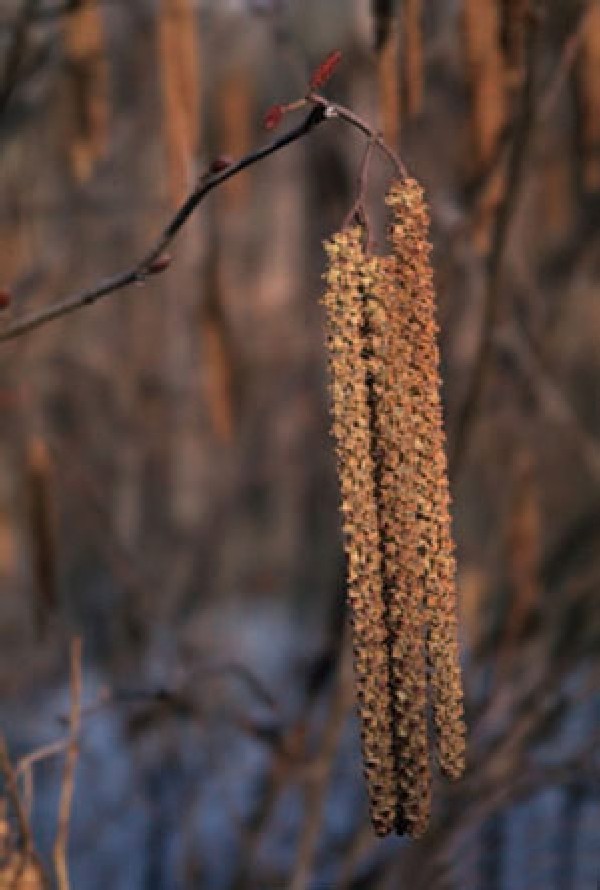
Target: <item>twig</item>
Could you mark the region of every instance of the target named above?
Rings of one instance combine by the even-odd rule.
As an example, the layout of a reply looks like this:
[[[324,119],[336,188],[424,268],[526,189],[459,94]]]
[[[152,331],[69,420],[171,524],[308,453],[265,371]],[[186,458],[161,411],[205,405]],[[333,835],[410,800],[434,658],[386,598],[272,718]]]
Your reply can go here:
[[[134,284],[143,284],[150,275],[165,271],[170,262],[165,251],[202,201],[212,190],[244,170],[300,139],[325,120],[339,118],[360,131],[377,145],[393,164],[401,177],[406,177],[406,169],[400,158],[366,122],[352,111],[315,93],[309,93],[305,99],[314,107],[299,125],[266,146],[246,155],[238,161],[216,172],[210,172],[201,179],[196,187],[177,211],[149,252],[138,263],[126,270],[51,306],[17,320],[0,333],[0,343],[11,341],[44,325]]]
[[[31,830],[23,804],[19,793],[17,777],[9,756],[6,742],[3,736],[0,736],[0,771],[4,777],[6,790],[7,795],[12,805],[18,822],[20,839],[23,846],[24,852],[28,855],[34,855],[34,845]]]
[[[367,235],[368,248],[370,249],[372,240],[370,227],[365,205],[366,192],[368,180],[369,163],[376,143],[373,139],[369,139],[363,157],[359,173],[357,187],[357,196],[354,203],[345,218],[343,225],[344,228],[351,225],[355,220],[363,224]]]
[[[69,741],[64,766],[59,807],[57,831],[53,851],[53,856],[58,890],[69,890],[70,885],[69,881],[67,859],[67,851],[74,785],[74,778],[78,755],[78,747],[81,713],[81,657],[82,645],[81,638],[77,637],[72,640],[70,661],[71,691],[71,705]]]
[[[18,778],[22,776],[23,782],[23,789],[24,807],[28,817],[30,817],[33,803],[33,772],[32,767],[36,764],[50,757],[57,756],[63,754],[68,747],[69,742],[69,738],[65,738],[44,746],[22,757],[17,763],[15,769],[15,776]]]
[[[130,268],[64,300],[15,322],[0,333],[0,343],[12,340],[76,310],[93,304],[102,298],[131,285],[143,283],[148,276],[163,271],[166,267],[163,261],[165,251],[204,198],[214,189],[237,174],[301,138],[326,118],[323,108],[319,105],[314,107],[302,122],[292,130],[260,149],[248,154],[238,161],[219,171],[202,178],[197,186],[176,212],[154,245],[140,261]]]
[[[407,172],[405,165],[399,156],[369,124],[348,108],[337,103],[331,103],[322,95],[315,93],[309,93],[307,99],[317,107],[322,108],[326,117],[331,118],[337,117],[357,129],[374,142],[390,160],[397,170],[401,178],[406,178]]]

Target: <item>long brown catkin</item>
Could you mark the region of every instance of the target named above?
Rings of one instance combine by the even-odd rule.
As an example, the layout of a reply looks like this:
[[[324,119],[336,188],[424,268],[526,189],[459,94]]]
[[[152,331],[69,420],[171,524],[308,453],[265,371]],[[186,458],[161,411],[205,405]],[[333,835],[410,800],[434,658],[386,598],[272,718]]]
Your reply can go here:
[[[422,578],[427,620],[427,651],[430,673],[430,690],[437,740],[437,754],[442,771],[451,778],[457,778],[464,769],[465,743],[462,690],[459,661],[454,549],[451,529],[449,484],[445,451],[434,292],[429,254],[429,218],[421,187],[414,179],[392,185],[387,201],[393,212],[391,239],[394,251],[398,289],[405,312],[404,327],[410,346],[406,367],[399,368],[406,427],[405,484],[412,492],[406,518],[408,524],[415,523],[410,540],[407,559],[415,558],[415,575]]]
[[[367,364],[363,340],[364,313],[362,292],[365,285],[365,259],[360,240],[360,228],[353,228],[336,235],[326,246],[329,257],[328,287],[323,299],[327,312],[327,339],[331,377],[332,425],[340,480],[345,550],[347,555],[347,581],[353,633],[354,664],[361,731],[364,770],[370,802],[371,816],[376,832],[381,835],[389,833],[395,825],[397,806],[387,643],[377,509],[374,487],[374,470],[370,411],[368,403]]]
[[[364,254],[359,227],[339,232],[327,246],[329,257],[326,297],[333,421],[348,566],[348,591],[354,634],[355,669],[365,769],[374,826],[379,835],[395,830],[418,838],[427,830],[432,805],[427,706],[431,703],[440,767],[446,776],[456,779],[464,769],[465,739],[458,645],[455,570],[449,506],[449,486],[444,446],[435,304],[429,253],[429,219],[421,188],[414,179],[394,183],[386,199],[394,214],[390,232],[391,254],[382,258]]]

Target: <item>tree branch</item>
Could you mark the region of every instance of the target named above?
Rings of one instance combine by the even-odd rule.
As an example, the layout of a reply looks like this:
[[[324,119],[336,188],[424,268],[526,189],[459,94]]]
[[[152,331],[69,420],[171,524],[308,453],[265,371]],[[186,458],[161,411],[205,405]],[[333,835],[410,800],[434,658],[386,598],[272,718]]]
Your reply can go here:
[[[81,638],[75,637],[71,645],[70,667],[71,703],[69,740],[66,753],[60,797],[57,830],[53,850],[53,856],[58,890],[69,890],[70,885],[69,880],[67,861],[67,851],[74,786],[75,771],[78,759],[79,737],[81,718],[82,670],[81,663],[82,643]]]
[[[3,776],[5,784],[5,792],[13,808],[19,828],[20,840],[24,850],[28,854],[32,854],[34,850],[33,838],[25,810],[19,793],[18,786],[17,776],[10,759],[6,742],[4,736],[0,736],[0,774]]]
[[[162,261],[165,250],[172,242],[201,202],[211,191],[242,171],[301,138],[326,118],[323,107],[315,105],[305,119],[296,127],[266,146],[247,155],[238,161],[217,172],[208,174],[201,179],[197,186],[177,211],[152,247],[142,259],[126,270],[102,281],[93,287],[79,292],[51,306],[16,321],[0,333],[0,343],[12,340],[81,308],[88,306],[113,293],[135,284],[143,283],[148,276],[164,271],[169,263]]]
[[[155,243],[144,257],[128,269],[46,308],[17,320],[0,332],[0,343],[8,342],[64,316],[134,284],[143,284],[147,277],[164,271],[170,265],[170,258],[165,255],[165,251],[206,196],[216,188],[239,173],[291,144],[306,135],[325,120],[339,118],[364,134],[388,157],[401,177],[406,176],[406,170],[400,158],[364,120],[343,106],[333,103],[317,93],[309,93],[305,101],[313,106],[305,119],[293,129],[265,146],[246,155],[238,161],[218,170],[209,170],[172,218]]]

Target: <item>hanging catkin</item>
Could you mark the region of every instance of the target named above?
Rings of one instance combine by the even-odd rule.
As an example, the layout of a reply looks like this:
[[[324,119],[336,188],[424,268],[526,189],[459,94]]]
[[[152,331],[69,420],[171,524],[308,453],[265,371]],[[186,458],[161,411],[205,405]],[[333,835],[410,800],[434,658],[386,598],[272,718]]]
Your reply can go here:
[[[581,120],[583,163],[583,182],[586,189],[591,192],[600,190],[600,3],[596,0],[590,4],[586,17],[577,75]]]
[[[530,0],[502,0],[502,42],[509,84],[516,87],[520,85],[523,79],[525,64],[527,21],[530,14]]]
[[[388,646],[375,485],[371,416],[368,400],[367,360],[363,338],[364,316],[365,261],[360,240],[360,230],[356,228],[337,234],[327,247],[329,257],[328,288],[323,300],[327,311],[333,423],[341,491],[344,538],[347,557],[348,591],[352,620],[354,662],[361,730],[364,769],[370,801],[372,822],[378,834],[385,835],[394,828],[398,804],[396,788]]]
[[[223,445],[230,444],[233,438],[235,419],[234,397],[235,383],[235,352],[230,329],[225,312],[222,273],[223,256],[218,235],[214,231],[208,259],[206,273],[206,298],[203,302],[200,312],[200,335],[204,354],[203,369],[203,389],[208,415],[214,434]]]
[[[0,507],[0,582],[8,581],[12,581],[15,577],[17,566],[17,544],[13,520],[9,513]]]
[[[474,218],[473,245],[483,255],[489,250],[494,217],[505,192],[506,180],[504,165],[498,163],[501,136],[507,120],[507,101],[504,62],[501,50],[501,23],[499,11],[499,0],[463,0],[463,15],[462,19],[465,60],[470,93],[471,163],[470,174],[476,177],[492,171],[478,200],[477,212]]]
[[[252,127],[254,98],[252,74],[248,67],[240,65],[226,75],[218,91],[218,106],[217,110],[220,134],[219,143],[225,156],[240,158],[249,151],[252,139]],[[241,211],[249,196],[250,173],[246,172],[241,175],[234,177],[225,185],[224,193],[227,209]]]
[[[375,40],[375,47],[377,54],[377,70],[378,100],[382,133],[387,144],[393,147],[398,147],[400,135],[401,102],[400,89],[400,31],[397,14],[394,10],[395,4],[389,3],[378,10],[376,3],[374,8]]]
[[[404,0],[402,7],[402,75],[406,112],[410,116],[418,114],[421,110],[423,99],[423,53],[422,30],[422,0]]]
[[[440,396],[439,362],[428,238],[428,216],[419,184],[409,179],[394,184],[386,200],[393,212],[390,256],[378,258],[363,254],[360,228],[340,232],[329,245],[328,289],[324,299],[328,314],[328,344],[332,382],[333,431],[336,441],[348,568],[348,593],[353,622],[358,701],[362,725],[365,768],[375,829],[382,834],[393,829],[417,837],[424,833],[429,820],[431,789],[427,720],[428,684],[436,732],[438,760],[444,774],[455,779],[463,771],[465,742],[457,633],[457,610],[447,476]]]
[[[66,68],[66,88],[68,111],[68,150],[73,173],[79,181],[86,181],[91,175],[97,162],[102,159],[106,151],[108,138],[109,99],[108,66],[102,17],[97,0],[78,0],[73,11],[65,17],[64,32],[64,49]]]
[[[53,482],[52,463],[45,440],[32,436],[27,445],[27,456],[26,479],[30,536],[35,587],[35,615],[38,632],[43,632],[57,607],[57,562],[55,505],[53,495]]]
[[[463,22],[464,50],[471,97],[471,120],[474,172],[485,170],[493,161],[506,119],[506,103],[503,61],[501,53],[501,25],[497,0],[463,0]]]
[[[415,558],[415,575],[422,578],[427,620],[427,650],[430,669],[431,698],[436,729],[438,758],[442,771],[453,779],[463,772],[465,744],[457,630],[457,605],[449,490],[441,401],[435,299],[429,255],[429,217],[421,188],[415,180],[408,179],[393,185],[386,201],[394,213],[391,234],[401,306],[405,307],[404,331],[410,345],[406,366],[399,369],[399,383],[404,391],[402,409],[405,413],[407,452],[402,455],[406,464],[404,485],[417,491],[407,510],[407,521],[414,524],[412,541],[416,541],[416,553],[409,552],[405,559]]]
[[[200,132],[200,51],[195,10],[190,0],[161,0],[159,11],[158,38],[160,71],[163,102],[163,114],[169,181],[169,195],[174,205],[178,205],[184,198],[191,183],[193,174],[193,163],[199,142]]]

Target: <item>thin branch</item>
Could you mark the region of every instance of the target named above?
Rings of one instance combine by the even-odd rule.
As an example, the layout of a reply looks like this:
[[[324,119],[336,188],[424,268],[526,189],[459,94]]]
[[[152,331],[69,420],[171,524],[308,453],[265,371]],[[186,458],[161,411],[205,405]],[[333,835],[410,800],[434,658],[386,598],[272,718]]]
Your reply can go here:
[[[19,777],[31,769],[32,766],[50,757],[59,755],[64,753],[69,743],[69,738],[64,738],[43,746],[22,757],[17,761],[15,769],[15,775]]]
[[[302,122],[292,130],[260,149],[249,154],[222,170],[205,176],[177,211],[154,245],[138,263],[126,270],[47,308],[16,321],[0,333],[0,343],[12,340],[81,308],[88,306],[109,295],[132,285],[144,283],[147,277],[166,268],[162,261],[165,251],[202,201],[211,191],[242,171],[298,140],[309,132],[325,119],[324,109],[317,104]]]
[[[357,185],[357,196],[354,203],[345,218],[343,225],[344,228],[351,225],[356,221],[363,225],[367,234],[368,249],[370,250],[372,240],[371,235],[371,230],[365,205],[368,177],[369,165],[373,150],[376,144],[373,139],[369,139],[363,157],[359,173]]]
[[[143,284],[148,276],[164,271],[171,262],[164,252],[206,196],[214,189],[244,170],[300,139],[325,120],[339,118],[367,136],[391,161],[401,177],[406,177],[406,169],[400,158],[364,120],[343,106],[330,102],[319,94],[311,93],[305,98],[314,107],[299,125],[267,145],[246,155],[238,161],[215,172],[208,172],[177,211],[153,246],[140,261],[128,269],[99,283],[91,288],[79,292],[51,306],[17,320],[0,333],[0,343],[11,341],[42,326],[134,284]]]
[[[17,761],[15,769],[15,776],[23,779],[25,808],[26,812],[30,815],[33,801],[33,774],[32,767],[36,764],[51,757],[63,754],[68,747],[69,743],[69,738],[64,738],[41,747],[24,756]]]
[[[374,142],[390,160],[397,170],[402,179],[406,178],[407,172],[405,165],[399,156],[369,124],[348,108],[339,104],[330,102],[320,94],[310,92],[306,98],[317,107],[322,108],[326,117],[331,118],[337,117],[357,129]]]
[[[18,786],[17,776],[9,757],[7,746],[4,737],[0,735],[0,772],[4,777],[6,793],[13,808],[18,823],[20,839],[26,854],[30,855],[34,855],[34,846],[32,833],[22,801],[19,793]]]
[[[57,831],[53,851],[53,856],[58,890],[69,890],[70,885],[69,881],[67,859],[67,851],[74,786],[74,777],[78,757],[79,737],[81,717],[81,690],[82,686],[81,669],[81,657],[82,645],[81,638],[77,637],[72,640],[70,661],[71,691],[71,704],[69,741],[64,766],[59,807]]]

